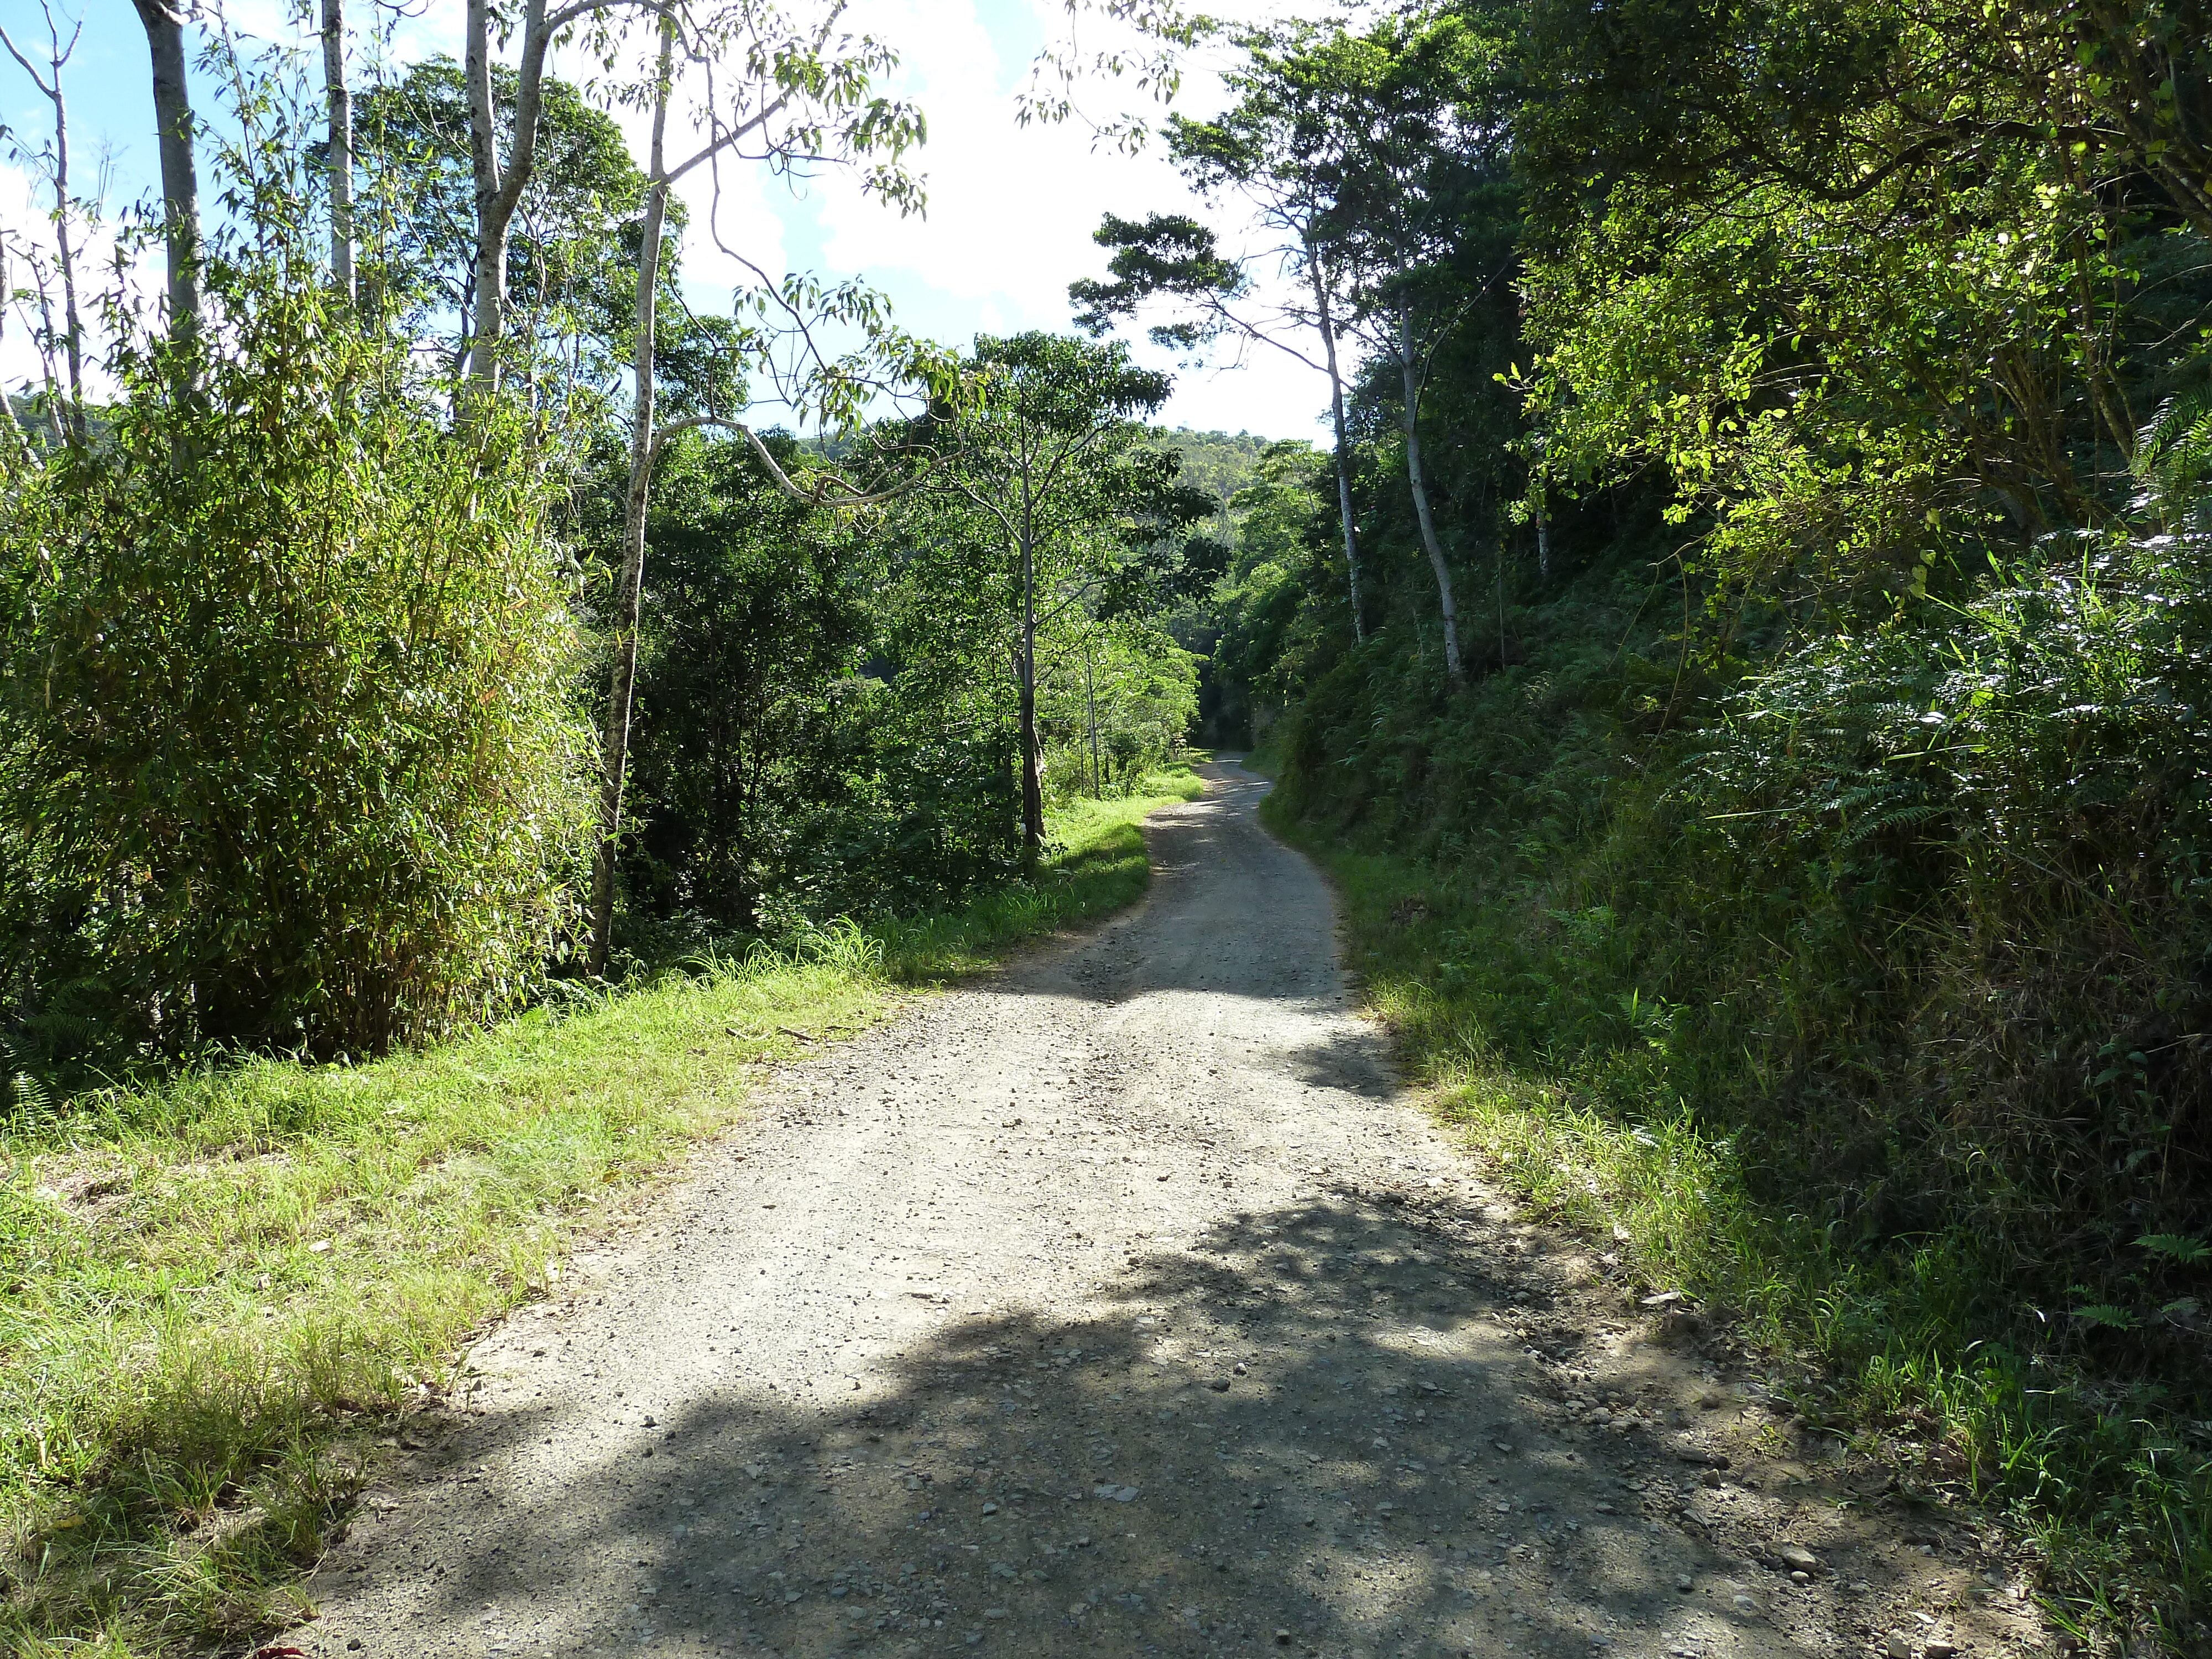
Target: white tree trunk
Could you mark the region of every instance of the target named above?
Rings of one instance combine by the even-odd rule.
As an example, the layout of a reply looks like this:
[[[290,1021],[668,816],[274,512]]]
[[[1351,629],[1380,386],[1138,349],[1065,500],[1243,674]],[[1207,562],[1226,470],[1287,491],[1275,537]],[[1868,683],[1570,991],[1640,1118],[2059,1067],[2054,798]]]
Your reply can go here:
[[[1409,485],[1421,534],[1439,592],[1445,663],[1449,679],[1455,686],[1463,683],[1465,676],[1458,641],[1455,594],[1449,571],[1435,526],[1423,472],[1418,428],[1419,374],[1413,350],[1410,307],[1402,304],[1399,310],[1399,342],[1403,384],[1403,427]]]
[[[192,120],[180,16],[162,0],[133,0],[149,40],[163,203],[170,340],[185,359],[181,373],[190,377],[190,354],[197,346],[203,322],[198,279],[202,253]]]
[[[53,188],[58,264],[64,300],[64,343],[69,390],[69,426],[74,439],[82,445],[87,434],[82,401],[82,330],[75,279],[75,251],[71,235],[72,204],[70,191],[70,157],[64,69],[82,30],[80,21],[66,46],[63,44],[51,9],[46,14],[50,37],[49,70],[43,76],[0,27],[0,40],[53,106],[55,131]],[[0,280],[0,296],[10,291],[4,279]]]
[[[550,40],[545,0],[525,0],[511,153],[503,164],[499,155],[496,117],[491,73],[493,0],[467,0],[465,72],[468,100],[477,230],[471,313],[466,319],[470,378],[481,390],[495,386],[503,330],[507,259],[512,223],[533,165],[541,106],[544,62]]]
[[[1316,299],[1317,320],[1330,389],[1340,525],[1346,565],[1350,605],[1356,641],[1364,641],[1354,515],[1352,502],[1348,440],[1342,382],[1336,349],[1336,336],[1328,289],[1318,253],[1309,244],[1306,262]]]
[[[343,0],[321,0],[321,27],[326,94],[331,229],[331,263],[334,288],[349,306],[355,301],[352,102],[345,70],[345,29]]]

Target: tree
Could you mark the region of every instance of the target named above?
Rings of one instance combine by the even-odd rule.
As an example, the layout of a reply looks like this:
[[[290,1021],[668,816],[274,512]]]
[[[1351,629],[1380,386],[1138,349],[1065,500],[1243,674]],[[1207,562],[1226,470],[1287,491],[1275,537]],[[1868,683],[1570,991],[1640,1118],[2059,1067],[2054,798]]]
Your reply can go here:
[[[1350,134],[1327,234],[1357,275],[1356,301],[1378,358],[1396,362],[1400,381],[1400,419],[1408,490],[1437,592],[1447,677],[1456,686],[1465,682],[1454,582],[1436,519],[1423,452],[1419,413],[1437,347],[1513,268],[1512,219],[1480,198],[1505,175],[1507,162],[1503,40],[1479,33],[1468,11],[1433,16],[1411,13],[1383,21],[1359,36],[1340,32],[1308,43],[1294,70]],[[1495,262],[1486,273],[1468,269],[1468,253]],[[1486,221],[1507,226],[1505,235],[1483,236]]]
[[[334,288],[349,305],[355,298],[353,196],[353,105],[345,70],[344,0],[321,0],[321,28],[325,88],[331,228],[331,264]]]
[[[519,198],[507,236],[504,338],[534,386],[553,376],[574,390],[612,391],[630,356],[635,278],[647,183],[616,122],[570,82],[548,76],[539,86],[536,162]],[[467,321],[476,312],[477,249],[466,88],[461,66],[438,57],[410,66],[400,80],[366,89],[358,103],[358,139],[386,231],[377,247],[364,250],[362,283],[364,307],[387,313],[418,335],[441,336],[459,374],[471,352]],[[493,74],[495,104],[504,137],[514,116],[518,77],[502,66]],[[664,301],[672,301],[675,263],[663,257]],[[685,223],[681,203],[671,203],[666,224],[672,234]],[[459,319],[459,335],[444,334],[449,317]]]
[[[1350,456],[1337,350],[1348,329],[1364,326],[1374,356],[1397,366],[1401,386],[1401,432],[1407,484],[1438,595],[1447,673],[1455,685],[1463,680],[1455,593],[1425,468],[1420,416],[1424,382],[1437,345],[1469,306],[1510,272],[1510,230],[1499,264],[1485,277],[1465,271],[1469,196],[1504,174],[1508,94],[1504,27],[1468,9],[1437,15],[1408,12],[1355,33],[1340,26],[1294,22],[1239,37],[1248,61],[1228,78],[1243,96],[1215,122],[1171,124],[1170,149],[1192,179],[1211,193],[1233,188],[1289,239],[1275,253],[1309,288],[1312,303],[1255,313],[1255,288],[1244,264],[1220,257],[1212,232],[1182,216],[1156,216],[1139,225],[1109,216],[1097,238],[1116,249],[1112,283],[1082,282],[1070,289],[1092,327],[1163,297],[1180,303],[1182,319],[1153,331],[1161,343],[1190,344],[1225,336],[1273,344],[1310,362],[1281,337],[1285,322],[1317,330],[1337,428],[1339,501],[1358,631],[1361,623]]]
[[[996,546],[1011,592],[1012,623],[1009,656],[1017,689],[1024,857],[1032,867],[1041,854],[1043,839],[1042,754],[1037,726],[1037,646],[1040,623],[1099,592],[1129,562],[1127,545],[1112,536],[1117,527],[1160,508],[1174,482],[1176,458],[1150,447],[1139,417],[1157,411],[1171,390],[1169,377],[1131,364],[1126,346],[1031,332],[1006,339],[978,337],[972,363],[985,386],[983,405],[960,422],[952,435],[952,459],[937,492],[973,507]],[[1192,502],[1194,518],[1211,512],[1208,501]]]
[[[181,15],[162,0],[133,0],[149,40],[162,194],[170,339],[178,362],[173,373],[181,389],[192,378],[191,355],[198,349],[202,325],[199,285],[202,246],[194,143],[194,121],[190,101]]]
[[[1096,334],[1163,296],[1180,303],[1183,314],[1152,331],[1158,343],[1188,347],[1228,337],[1283,351],[1328,378],[1335,447],[1338,507],[1354,638],[1364,637],[1358,538],[1352,504],[1352,462],[1345,407],[1345,377],[1339,358],[1346,273],[1326,237],[1351,132],[1294,73],[1297,53],[1319,27],[1298,22],[1237,37],[1249,61],[1224,77],[1240,98],[1231,110],[1210,123],[1170,118],[1169,153],[1186,175],[1209,197],[1235,196],[1281,241],[1255,258],[1272,258],[1308,298],[1271,304],[1261,301],[1248,262],[1224,257],[1213,231],[1183,215],[1152,215],[1140,223],[1108,214],[1095,239],[1115,250],[1111,283],[1085,278],[1070,286],[1079,325]],[[1310,329],[1319,347],[1316,358],[1291,342]]]
[[[874,683],[858,684],[860,657],[879,643],[880,538],[854,514],[809,507],[781,491],[743,441],[712,443],[693,432],[669,447],[655,481],[649,526],[653,579],[644,590],[632,780],[635,826],[623,848],[631,904],[669,915],[683,911],[752,930],[763,927],[780,896],[850,901],[850,889],[829,884],[817,854],[862,840],[874,800],[847,801],[860,737],[851,729]],[[796,441],[772,433],[763,440],[787,470],[800,465]]]
[[[463,333],[469,344],[468,376],[484,391],[496,384],[500,343],[504,331],[508,245],[512,223],[534,168],[539,131],[546,54],[556,36],[569,22],[605,9],[594,3],[572,5],[549,15],[545,0],[524,0],[520,51],[508,148],[503,159],[499,143],[501,125],[495,94],[492,33],[494,0],[466,0],[464,70],[472,178],[475,230],[470,306]]]
[[[819,505],[866,506],[869,495],[799,491],[733,409],[708,409],[656,426],[658,311],[663,229],[672,186],[684,176],[729,157],[786,172],[807,161],[879,157],[867,180],[872,191],[906,208],[920,205],[919,185],[897,166],[902,153],[922,137],[921,117],[908,106],[874,94],[872,81],[896,60],[875,40],[836,36],[842,6],[831,5],[805,27],[759,0],[743,0],[694,18],[674,8],[657,20],[658,52],[640,96],[653,115],[632,325],[632,410],[621,559],[617,572],[612,672],[603,727],[600,828],[592,873],[591,968],[603,971],[612,942],[614,884],[632,718],[652,471],[665,442],[676,432],[711,425],[744,434],[780,483]],[[777,299],[807,340],[807,364],[796,387],[805,410],[836,424],[848,423],[883,379],[929,379],[933,356],[892,328],[874,297],[854,288],[828,295],[803,279],[785,284]],[[703,106],[694,127],[704,138],[684,156],[669,157],[665,137],[679,45],[688,64],[722,64],[724,73],[706,77]],[[859,355],[833,361],[811,349],[811,312],[859,326],[864,341]],[[768,334],[748,330],[733,336],[732,382],[773,348]]]
[[[75,255],[71,237],[75,204],[70,191],[70,161],[66,102],[62,74],[83,31],[81,19],[64,44],[49,3],[42,0],[42,11],[49,33],[48,69],[44,76],[1,27],[0,41],[53,106],[54,137],[49,158],[53,191],[58,268],[64,299],[64,342],[70,394],[69,425],[77,442],[84,442],[85,425],[82,390],[82,331],[78,307]]]

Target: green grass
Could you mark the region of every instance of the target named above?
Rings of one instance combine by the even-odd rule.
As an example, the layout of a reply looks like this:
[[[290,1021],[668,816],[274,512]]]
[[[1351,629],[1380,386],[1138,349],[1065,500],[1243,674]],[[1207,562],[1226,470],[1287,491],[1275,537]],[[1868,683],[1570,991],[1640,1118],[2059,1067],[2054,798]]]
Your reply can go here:
[[[2212,1459],[2162,1401],[2014,1351],[1990,1331],[1974,1291],[1984,1241],[1941,1231],[1875,1255],[1844,1245],[1739,1156],[1739,1138],[1699,1121],[1692,1105],[1698,1084],[1680,1070],[1656,1014],[1648,1043],[1537,1057],[1504,1044],[1485,1023],[1499,988],[1467,981],[1469,963],[1528,958],[1529,914],[1453,866],[1352,849],[1273,809],[1269,821],[1323,863],[1340,891],[1352,968],[1436,1110],[1502,1182],[1554,1220],[1607,1242],[1647,1291],[1680,1289],[1730,1322],[1805,1413],[1892,1464],[1905,1492],[1934,1504],[1974,1500],[2002,1512],[2048,1563],[2044,1588],[2051,1616],[2078,1633],[2099,1626],[2172,1650],[2212,1650],[2204,1620],[2212,1559]]]
[[[296,1580],[362,1484],[392,1416],[437,1397],[470,1334],[558,1281],[563,1255],[642,1193],[692,1145],[744,1119],[750,1079],[808,1037],[854,1031],[888,1017],[914,992],[987,966],[1024,941],[1100,916],[1140,896],[1149,876],[1139,823],[1157,806],[1203,793],[1194,776],[1158,776],[1142,798],[1070,804],[1054,813],[1054,852],[1037,878],[951,913],[865,930],[844,924],[741,960],[709,959],[636,988],[533,1013],[437,1048],[349,1067],[266,1060],[66,1101],[41,1121],[15,1121],[0,1138],[0,1650],[20,1656],[152,1654],[282,1629],[303,1612]]]

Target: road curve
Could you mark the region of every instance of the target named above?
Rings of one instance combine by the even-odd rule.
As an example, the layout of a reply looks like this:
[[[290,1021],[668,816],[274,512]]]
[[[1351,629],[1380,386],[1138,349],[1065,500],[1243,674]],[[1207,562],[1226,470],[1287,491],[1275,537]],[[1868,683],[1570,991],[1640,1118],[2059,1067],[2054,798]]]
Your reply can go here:
[[[1526,1331],[1571,1269],[1523,1256],[1528,1237],[1396,1086],[1376,1029],[1352,1012],[1325,883],[1257,823],[1260,778],[1219,765],[1205,799],[1160,811],[1148,825],[1156,880],[1143,906],[1079,942],[1048,948],[781,1074],[755,1115],[657,1204],[652,1225],[585,1263],[568,1296],[521,1314],[475,1351],[476,1392],[376,1491],[310,1584],[322,1616],[283,1638],[314,1655],[1054,1654],[1786,1655],[1841,1650],[1816,1601],[1793,1613],[1697,1534],[1644,1511],[1646,1426],[1675,1401],[1647,1398],[1606,1434],[1561,1425]]]

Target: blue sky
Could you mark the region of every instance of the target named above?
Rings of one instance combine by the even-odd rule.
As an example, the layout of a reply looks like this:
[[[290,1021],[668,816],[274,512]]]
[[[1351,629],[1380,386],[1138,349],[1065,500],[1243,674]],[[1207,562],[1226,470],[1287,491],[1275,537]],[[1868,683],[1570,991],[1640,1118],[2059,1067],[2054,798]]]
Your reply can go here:
[[[905,327],[961,344],[978,332],[1067,326],[1066,283],[1103,267],[1090,234],[1102,213],[1198,208],[1156,149],[1133,157],[1094,145],[1080,123],[1051,130],[1017,127],[1013,101],[1039,46],[1066,21],[1055,0],[856,0],[851,15],[901,53],[894,88],[921,103],[932,131],[918,165],[930,177],[928,215],[902,221],[833,175],[795,193],[758,176],[728,180],[719,204],[692,191],[694,226],[718,212],[725,239],[765,268],[861,276],[890,295]],[[129,0],[58,0],[57,11],[84,20],[84,33],[67,72],[76,189],[83,195],[106,167],[109,216],[152,190],[157,174],[144,39]],[[1285,359],[1256,360],[1240,368],[1180,371],[1169,423],[1319,440],[1326,394],[1318,376]],[[429,0],[391,43],[400,61],[461,49],[461,0]],[[726,307],[738,273],[696,228],[684,252],[693,305]],[[0,118],[36,141],[50,131],[51,111],[14,63],[0,59]],[[33,216],[46,205],[38,184],[23,171],[0,167],[0,221],[11,234],[51,234]],[[226,12],[235,32],[261,40],[301,40],[286,0],[228,0]],[[27,52],[45,37],[37,0],[0,0],[0,21]],[[1203,56],[1190,64],[1177,108],[1210,113],[1223,94]],[[0,376],[17,385],[27,368],[21,326],[12,322],[0,342]],[[1087,110],[1116,114],[1138,95],[1127,86],[1100,82],[1082,94]],[[1140,356],[1170,368],[1164,356],[1140,344]]]

